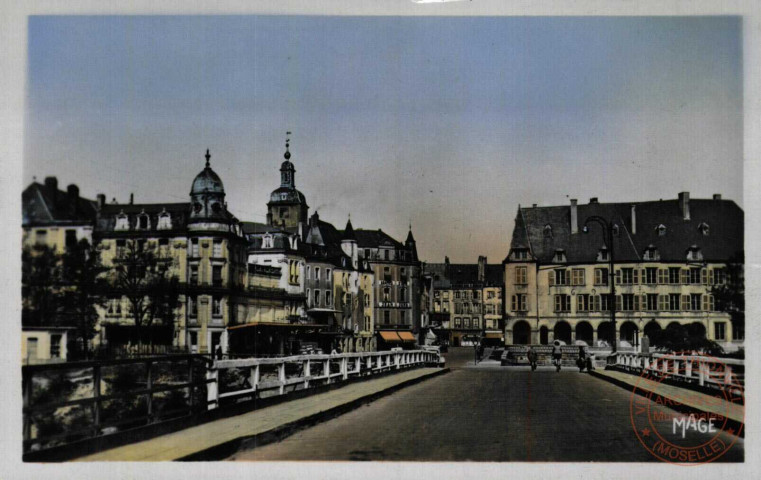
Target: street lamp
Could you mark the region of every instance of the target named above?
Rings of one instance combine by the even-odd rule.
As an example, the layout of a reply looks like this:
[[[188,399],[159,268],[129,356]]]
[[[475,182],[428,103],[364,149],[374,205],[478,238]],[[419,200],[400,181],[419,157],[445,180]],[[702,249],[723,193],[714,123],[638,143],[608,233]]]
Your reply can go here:
[[[588,224],[591,222],[597,223],[601,226],[603,233],[605,242],[609,251],[609,271],[610,297],[608,303],[610,311],[610,320],[612,324],[614,336],[612,350],[615,355],[617,351],[616,318],[615,317],[616,312],[614,270],[614,257],[613,234],[613,224],[600,216],[595,215],[587,218],[584,223],[583,233],[588,234],[589,230]]]

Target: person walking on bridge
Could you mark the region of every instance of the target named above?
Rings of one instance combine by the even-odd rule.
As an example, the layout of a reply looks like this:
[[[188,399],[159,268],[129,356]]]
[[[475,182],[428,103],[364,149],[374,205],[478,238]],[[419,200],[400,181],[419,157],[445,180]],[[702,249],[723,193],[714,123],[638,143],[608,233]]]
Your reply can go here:
[[[530,364],[531,368],[532,371],[536,370],[537,366],[537,353],[532,344],[528,349],[527,354],[527,358]]]
[[[556,370],[558,373],[561,369],[562,353],[561,344],[559,340],[555,340],[553,344],[552,352],[553,362],[556,366]]]

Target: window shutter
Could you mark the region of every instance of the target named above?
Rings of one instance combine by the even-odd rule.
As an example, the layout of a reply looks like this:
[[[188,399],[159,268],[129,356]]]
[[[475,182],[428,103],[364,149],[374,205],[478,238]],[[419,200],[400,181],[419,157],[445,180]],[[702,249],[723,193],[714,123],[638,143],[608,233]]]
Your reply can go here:
[[[620,269],[615,272],[615,283],[617,284],[621,284],[621,271]]]
[[[633,284],[638,284],[640,283],[639,278],[639,274],[640,270],[636,268],[634,268],[633,271]]]
[[[643,311],[647,310],[647,295],[643,294],[642,296],[641,294],[640,306],[640,310]]]
[[[709,283],[710,285],[714,285],[715,281],[714,269],[710,269],[709,272]]]
[[[554,311],[556,312],[560,311],[560,304],[561,300],[560,295],[555,295],[555,307]]]
[[[707,273],[708,273],[706,268],[702,268],[701,271],[701,283],[705,285],[708,283],[708,277]]]
[[[634,304],[633,306],[635,311],[639,311],[640,309],[640,296],[638,295],[634,295],[633,301],[634,299]]]
[[[548,274],[548,282],[549,286],[554,286],[555,284],[555,272],[553,271],[549,271]]]
[[[703,295],[702,298],[702,310],[705,311],[709,311],[709,295]]]
[[[690,296],[688,295],[682,295],[681,298],[681,310],[684,311],[689,311],[690,309]]]
[[[689,274],[689,270],[687,269],[681,269],[681,283],[684,284],[689,284],[689,279],[690,281]]]
[[[622,296],[620,295],[616,295],[615,302],[615,306],[617,311],[621,311],[622,309]]]
[[[579,285],[584,285],[586,284],[585,275],[585,270],[581,269],[579,270],[580,274],[580,281]]]
[[[666,295],[660,295],[658,296],[659,302],[659,310],[662,311],[667,311],[669,310],[668,306],[668,296]]]
[[[667,276],[667,271],[664,269],[658,269],[658,284],[665,284],[667,279],[666,274]]]

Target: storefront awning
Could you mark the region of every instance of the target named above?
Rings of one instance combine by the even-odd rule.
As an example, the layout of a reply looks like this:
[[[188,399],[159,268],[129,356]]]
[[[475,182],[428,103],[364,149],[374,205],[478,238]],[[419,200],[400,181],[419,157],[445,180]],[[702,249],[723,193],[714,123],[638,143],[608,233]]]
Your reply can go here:
[[[384,341],[389,342],[399,342],[403,341],[395,331],[380,331],[379,333]]]
[[[245,324],[230,326],[226,328],[229,330],[233,330],[245,328],[258,327],[274,327],[297,328],[325,328],[327,325],[315,324],[300,324],[292,323],[270,322],[253,322]]]
[[[413,332],[405,331],[401,331],[397,333],[401,339],[401,341],[406,342],[414,342],[417,340],[416,339],[412,333]]]
[[[502,338],[502,333],[500,332],[486,332],[485,334],[485,338],[489,338],[500,339]]]

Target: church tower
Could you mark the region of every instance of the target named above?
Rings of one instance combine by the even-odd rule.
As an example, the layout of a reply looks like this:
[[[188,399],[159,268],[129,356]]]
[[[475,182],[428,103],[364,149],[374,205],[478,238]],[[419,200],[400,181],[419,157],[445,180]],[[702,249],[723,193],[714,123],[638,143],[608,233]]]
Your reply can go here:
[[[267,222],[269,226],[281,228],[287,230],[298,231],[302,225],[306,225],[308,214],[308,206],[304,195],[295,188],[295,165],[290,161],[291,155],[289,148],[291,132],[287,132],[286,143],[285,160],[280,166],[281,180],[281,186],[272,192],[268,206]]]

